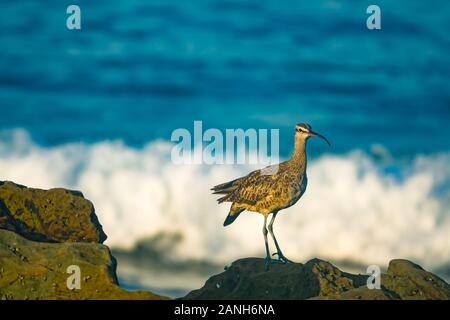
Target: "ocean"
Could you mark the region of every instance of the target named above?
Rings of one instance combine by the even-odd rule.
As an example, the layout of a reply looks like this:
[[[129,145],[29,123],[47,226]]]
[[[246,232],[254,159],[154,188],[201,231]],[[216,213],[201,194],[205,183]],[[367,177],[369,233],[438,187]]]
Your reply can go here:
[[[66,29],[66,4],[56,1],[1,1],[0,7],[0,179],[42,188],[63,187],[81,190],[93,202],[119,263],[119,278],[130,288],[148,288],[175,296],[199,287],[210,274],[237,258],[264,254],[259,215],[245,214],[229,228],[222,228],[228,205],[218,206],[208,190],[214,185],[241,176],[258,165],[175,165],[170,161],[171,135],[177,127],[192,130],[194,121],[201,120],[205,128],[279,129],[281,159],[287,158],[292,150],[294,124],[304,121],[332,141],[332,149],[319,140],[309,142],[309,189],[300,203],[279,216],[276,226],[285,254],[299,262],[316,256],[340,263],[358,265],[362,273],[368,264],[386,265],[390,258],[409,258],[448,278],[450,273],[450,135],[448,131],[450,116],[449,1],[377,1],[382,13],[382,29],[370,31],[366,27],[368,1],[205,1],[76,1],[81,9],[81,30]]]

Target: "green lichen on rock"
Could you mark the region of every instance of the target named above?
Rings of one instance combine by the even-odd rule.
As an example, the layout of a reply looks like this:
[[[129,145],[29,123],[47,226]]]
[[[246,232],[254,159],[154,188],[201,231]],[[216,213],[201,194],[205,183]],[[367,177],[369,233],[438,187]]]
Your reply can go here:
[[[422,267],[407,260],[398,259],[390,261],[387,273],[382,275],[382,279],[381,283],[385,290],[392,293],[397,299],[412,300],[426,300],[424,299],[446,300],[450,299],[450,285],[445,282],[444,280],[433,274],[424,270]]]
[[[118,286],[115,270],[116,264],[107,247],[101,244],[91,243],[47,243],[30,241],[15,233],[0,229],[0,299],[38,299],[88,299],[92,300],[103,299],[163,299],[165,298],[149,292],[139,291],[130,292],[123,289]],[[71,275],[67,268],[72,265],[78,266],[80,271],[81,288],[70,290],[66,282]]]
[[[45,190],[29,188],[8,181],[6,182],[0,182],[0,229],[4,229],[16,232],[28,239],[36,241],[55,242],[93,242],[102,243],[106,240],[106,236],[96,216],[93,204],[88,200],[84,198],[81,192],[58,188],[58,189]]]
[[[168,299],[150,292],[138,291],[127,291],[119,287],[116,274],[116,262],[108,247],[101,244],[106,238],[94,210],[92,203],[84,198],[81,192],[62,189],[41,190],[29,188],[9,182],[0,182],[0,299],[106,299]],[[67,283],[72,274],[69,266],[76,266],[80,272],[80,289],[74,288]]]

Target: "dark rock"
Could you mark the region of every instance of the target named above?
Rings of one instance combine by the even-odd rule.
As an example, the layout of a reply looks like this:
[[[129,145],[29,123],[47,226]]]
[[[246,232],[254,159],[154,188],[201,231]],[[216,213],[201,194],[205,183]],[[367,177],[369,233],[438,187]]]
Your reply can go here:
[[[296,263],[290,264],[280,264],[272,265],[269,271],[265,272],[264,259],[254,258],[247,258],[234,262],[224,273],[211,277],[201,289],[193,291],[187,295],[184,299],[306,299],[318,296],[335,296],[352,289],[365,282],[366,276],[352,275],[341,271],[326,261],[315,259],[303,264]]]
[[[182,299],[212,299],[216,300],[237,299],[254,299],[258,300],[271,299],[317,299],[380,300],[405,299],[450,299],[450,287],[446,282],[416,265],[406,260],[395,260],[391,261],[388,272],[381,277],[381,289],[370,290],[366,285],[368,275],[355,275],[343,272],[328,262],[317,259],[313,259],[305,264],[296,263],[290,264],[280,264],[272,265],[269,271],[265,272],[264,259],[252,258],[247,258],[236,261],[222,273],[211,277],[202,288],[191,292]]]
[[[29,188],[7,181],[0,183],[0,229],[6,229],[17,233],[30,240],[48,242],[93,242],[102,243],[106,240],[106,236],[98,220],[93,206],[91,202],[83,197],[82,192],[63,189],[57,189],[45,190]]]

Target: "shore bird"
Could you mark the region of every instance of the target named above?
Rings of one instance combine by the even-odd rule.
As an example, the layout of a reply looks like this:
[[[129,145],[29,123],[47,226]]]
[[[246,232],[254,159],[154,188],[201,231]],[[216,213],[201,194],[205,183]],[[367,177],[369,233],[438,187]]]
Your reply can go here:
[[[225,195],[218,199],[219,204],[225,202],[231,202],[232,204],[228,215],[223,226],[227,226],[234,222],[241,213],[245,210],[262,214],[264,218],[263,232],[265,244],[266,256],[265,263],[268,270],[270,263],[287,263],[292,262],[284,256],[277,241],[273,231],[273,227],[274,221],[279,211],[292,206],[301,198],[305,191],[307,186],[307,178],[306,169],[307,165],[306,146],[307,142],[310,137],[318,137],[322,139],[330,146],[330,142],[320,134],[313,132],[311,126],[307,124],[300,123],[296,125],[294,139],[294,150],[290,159],[274,166],[270,166],[263,169],[254,171],[245,176],[216,186],[212,188],[213,194],[220,194]],[[277,251],[273,256],[277,255],[278,259],[275,260],[271,258],[267,236],[270,231],[270,233]],[[267,220],[271,213],[272,217],[267,227]]]

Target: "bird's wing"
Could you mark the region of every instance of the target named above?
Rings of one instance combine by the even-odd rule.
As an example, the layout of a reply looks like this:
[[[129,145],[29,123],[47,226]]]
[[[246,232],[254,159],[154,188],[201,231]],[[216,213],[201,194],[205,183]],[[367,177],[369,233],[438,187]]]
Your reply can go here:
[[[244,178],[239,178],[216,186],[210,189],[213,191],[213,194],[227,194],[237,188],[240,180]]]
[[[231,202],[244,203],[254,205],[259,201],[269,196],[274,188],[274,184],[276,184],[276,175],[271,175],[263,174],[261,170],[258,170],[251,173],[240,181],[239,186],[233,191],[229,195],[226,200]]]
[[[218,185],[212,188],[213,194],[224,194],[224,196],[218,199],[218,203],[227,202],[231,202],[246,203],[252,205],[256,204],[260,200],[267,197],[276,186],[277,179],[279,179],[280,173],[285,165],[283,162],[277,165],[272,165],[259,170],[256,170],[243,177]]]

